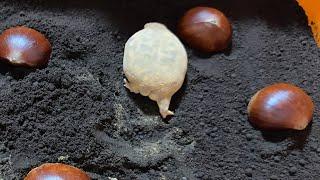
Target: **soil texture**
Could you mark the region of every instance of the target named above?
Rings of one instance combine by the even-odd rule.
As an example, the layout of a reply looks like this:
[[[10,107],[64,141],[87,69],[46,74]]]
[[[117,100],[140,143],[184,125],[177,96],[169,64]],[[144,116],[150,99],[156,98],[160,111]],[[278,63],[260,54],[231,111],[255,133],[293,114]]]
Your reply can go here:
[[[219,179],[319,179],[320,159],[320,125],[318,109],[314,113],[313,123],[305,131],[263,132],[253,128],[247,120],[246,108],[251,96],[260,89],[275,82],[289,82],[303,88],[313,99],[317,108],[320,104],[319,81],[320,69],[320,52],[313,39],[303,11],[294,0],[218,0],[214,1],[198,0],[175,1],[171,0],[90,0],[0,0],[0,32],[13,26],[22,25],[36,29],[45,34],[53,45],[53,53],[48,67],[37,70],[30,70],[0,65],[0,180],[22,179],[33,168],[47,162],[60,162],[73,165],[86,171],[93,179],[106,180],[113,178],[122,179],[184,179]],[[125,42],[135,32],[141,29],[145,23],[153,21],[164,23],[174,32],[179,19],[186,10],[198,5],[215,7],[226,14],[233,26],[233,35],[232,44],[227,51],[210,55],[204,55],[187,48],[189,59],[187,78],[183,87],[173,98],[171,109],[175,111],[175,116],[165,120],[161,119],[156,103],[142,96],[133,94],[123,87],[122,55]]]

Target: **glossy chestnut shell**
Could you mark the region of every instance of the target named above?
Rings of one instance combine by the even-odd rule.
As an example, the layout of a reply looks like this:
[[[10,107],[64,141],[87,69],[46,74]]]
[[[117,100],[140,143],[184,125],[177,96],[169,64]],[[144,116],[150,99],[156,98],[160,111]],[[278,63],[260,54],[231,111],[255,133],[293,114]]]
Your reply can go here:
[[[248,111],[249,121],[255,126],[262,129],[267,130],[280,130],[287,129],[302,130],[306,128],[306,127],[312,119],[314,109],[314,105],[311,97],[306,94],[302,89],[291,84],[283,83],[277,83],[266,87],[256,93],[251,99],[248,106]]]
[[[83,171],[75,167],[59,163],[46,163],[32,170],[28,173],[28,175],[23,179],[26,180],[74,180],[90,180],[90,177]]]
[[[0,36],[0,59],[8,62],[11,64],[19,66],[36,67],[41,67],[47,65],[48,61],[49,61],[52,50],[50,43],[44,35],[37,31],[33,29],[26,27],[20,26],[22,27],[15,27],[5,30]]]
[[[227,48],[232,38],[232,29],[231,25],[226,17],[223,13],[216,9],[208,7],[196,7],[189,10],[185,14],[181,19],[178,25],[178,34],[187,44],[193,48],[206,53],[210,53],[223,50]]]

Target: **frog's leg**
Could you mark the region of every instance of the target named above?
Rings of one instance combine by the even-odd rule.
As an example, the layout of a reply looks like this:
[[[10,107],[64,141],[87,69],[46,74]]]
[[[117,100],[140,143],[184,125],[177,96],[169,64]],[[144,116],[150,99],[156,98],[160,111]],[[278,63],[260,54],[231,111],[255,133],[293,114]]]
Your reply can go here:
[[[163,118],[165,118],[169,115],[174,115],[174,113],[173,112],[169,110],[170,100],[171,102],[171,97],[169,98],[165,98],[158,101],[157,102],[157,103],[159,107],[160,113]]]
[[[139,90],[138,90],[132,86],[130,84],[127,80],[128,79],[124,79],[124,85],[128,90],[129,88],[130,92],[139,93]]]

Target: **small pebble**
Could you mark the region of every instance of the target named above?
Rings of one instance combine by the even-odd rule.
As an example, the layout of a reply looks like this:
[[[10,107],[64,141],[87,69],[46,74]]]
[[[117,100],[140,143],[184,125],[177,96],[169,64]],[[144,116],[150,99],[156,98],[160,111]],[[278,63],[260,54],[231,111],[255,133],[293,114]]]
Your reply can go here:
[[[307,41],[303,41],[301,42],[303,46],[306,46],[307,45]]]
[[[20,17],[25,17],[26,15],[24,11],[22,11],[19,13]]]
[[[301,166],[305,166],[306,162],[304,159],[301,159],[300,158],[299,163]]]
[[[304,36],[300,36],[299,39],[299,41],[302,41],[306,39],[306,37]]]
[[[311,149],[313,150],[317,150],[317,145],[315,144],[311,144]]]
[[[155,170],[153,169],[152,168],[149,172],[152,174],[155,174]]]
[[[277,52],[276,56],[277,54],[277,57],[281,57],[282,55],[282,53],[281,52]]]
[[[278,180],[278,177],[275,175],[271,175],[270,178],[270,180]]]
[[[209,176],[205,174],[205,175],[201,178],[205,180],[209,179]]]
[[[293,166],[293,168],[292,166],[289,170],[289,174],[292,176],[296,174],[297,170],[297,168]]]
[[[253,135],[251,134],[246,134],[246,137],[247,141],[251,141],[253,139]]]
[[[279,156],[276,156],[273,158],[275,162],[280,162],[280,160],[281,160]]]
[[[217,127],[213,127],[211,132],[215,132],[219,129]]]
[[[234,60],[238,59],[237,55],[229,55],[231,56],[227,56],[226,59],[230,60]]]
[[[37,87],[39,85],[39,81],[38,83],[37,81],[33,83],[33,86]]]
[[[204,173],[199,171],[200,172],[196,172],[195,176],[198,178],[202,178],[204,175]]]
[[[284,48],[280,48],[280,52],[284,52],[285,51]]]
[[[9,81],[12,81],[13,79],[13,77],[9,75],[7,77],[6,75],[6,79]]]
[[[2,165],[6,164],[9,160],[9,158],[2,158],[4,159],[0,159],[0,164]]]
[[[246,170],[245,168],[245,175],[249,177],[252,177],[252,169],[251,168],[247,168]]]
[[[77,36],[76,39],[77,42],[80,42],[81,40],[80,36]]]
[[[54,84],[50,83],[48,86],[48,88],[50,91],[54,91],[55,89],[55,88]]]
[[[168,167],[167,166],[163,166],[162,169],[164,172],[168,170]]]
[[[0,152],[6,152],[6,148],[4,144],[1,144],[0,147]]]

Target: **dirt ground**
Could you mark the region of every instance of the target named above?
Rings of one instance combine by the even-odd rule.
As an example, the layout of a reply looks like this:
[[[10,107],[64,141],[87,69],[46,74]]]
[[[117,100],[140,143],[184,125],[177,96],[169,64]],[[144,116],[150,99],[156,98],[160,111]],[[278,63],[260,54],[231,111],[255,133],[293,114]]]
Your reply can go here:
[[[319,179],[320,159],[320,126],[318,109],[316,108],[312,124],[306,130],[299,132],[264,132],[254,129],[247,120],[246,107],[251,96],[260,89],[275,82],[288,82],[293,83],[307,91],[313,99],[317,107],[320,101],[320,52],[314,42],[303,11],[294,0],[218,0],[214,1],[194,0],[175,1],[171,0],[89,0],[0,0],[0,32],[12,26],[23,25],[37,29],[48,37],[53,46],[53,53],[49,66],[41,70],[31,71],[0,64],[0,180],[22,179],[33,168],[45,162],[61,162],[73,165],[84,170],[94,179],[105,180],[109,178],[126,179],[192,179]],[[223,11],[229,18],[233,26],[233,43],[227,51],[210,55],[203,55],[193,51],[187,47],[189,58],[187,79],[183,87],[173,98],[171,107],[175,112],[175,116],[167,120],[161,120],[156,103],[147,98],[129,93],[123,86],[122,58],[124,45],[127,39],[147,22],[156,21],[164,23],[174,32],[178,18],[188,9],[198,5],[210,5]]]

